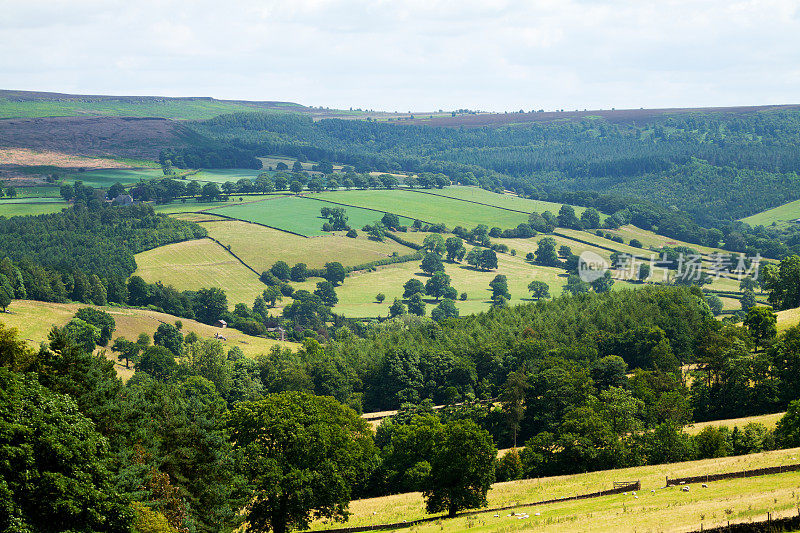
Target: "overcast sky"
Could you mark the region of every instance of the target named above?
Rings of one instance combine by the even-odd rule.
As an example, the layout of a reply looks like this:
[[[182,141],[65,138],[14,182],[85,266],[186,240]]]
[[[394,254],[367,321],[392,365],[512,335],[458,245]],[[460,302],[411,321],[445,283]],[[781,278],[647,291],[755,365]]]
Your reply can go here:
[[[370,0],[288,0],[284,1],[126,0],[0,0],[0,88],[82,93],[132,95],[207,96],[230,99],[281,100],[339,108],[359,107],[395,111],[467,108],[486,110],[620,108],[800,103],[800,0],[690,0],[686,1],[610,0]]]

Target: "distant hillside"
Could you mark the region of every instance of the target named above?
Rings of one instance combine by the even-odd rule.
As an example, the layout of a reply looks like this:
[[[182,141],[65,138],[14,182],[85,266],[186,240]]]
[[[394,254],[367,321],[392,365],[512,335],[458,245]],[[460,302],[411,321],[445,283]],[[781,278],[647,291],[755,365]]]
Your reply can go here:
[[[224,113],[266,111],[283,111],[306,112],[311,109],[292,102],[262,101],[253,102],[229,100],[219,100],[208,97],[115,96],[99,95],[85,95],[7,90],[0,90],[0,118],[29,118],[75,116],[155,117],[179,120],[196,120],[212,118]]]

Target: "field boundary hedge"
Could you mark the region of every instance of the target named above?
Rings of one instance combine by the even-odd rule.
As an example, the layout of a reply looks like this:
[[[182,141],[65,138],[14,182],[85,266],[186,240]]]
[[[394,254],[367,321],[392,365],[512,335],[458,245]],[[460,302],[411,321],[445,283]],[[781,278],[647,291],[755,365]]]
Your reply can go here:
[[[385,233],[385,237],[390,239],[400,244],[415,250],[420,250],[424,247],[422,245],[409,241],[390,232]]]
[[[800,471],[800,464],[769,467],[716,474],[711,474],[670,479],[668,476],[666,479],[666,487],[694,483],[715,481],[724,479],[753,477],[788,472]]]
[[[607,490],[584,494],[534,502],[530,503],[518,503],[499,507],[478,509],[460,512],[455,515],[458,517],[507,510],[522,507],[529,507],[561,502],[594,498],[609,495],[619,494],[624,492],[640,490],[641,486],[640,480],[631,483]],[[365,531],[405,528],[424,523],[450,518],[449,516],[436,516],[411,521],[367,526],[360,526],[348,528],[342,528],[323,530],[327,533],[355,533]]]
[[[221,246],[225,251],[231,255],[236,259],[244,266],[257,275],[260,276],[261,274],[254,269],[240,258],[240,257],[233,252],[225,245],[216,239],[212,237],[206,237]]]

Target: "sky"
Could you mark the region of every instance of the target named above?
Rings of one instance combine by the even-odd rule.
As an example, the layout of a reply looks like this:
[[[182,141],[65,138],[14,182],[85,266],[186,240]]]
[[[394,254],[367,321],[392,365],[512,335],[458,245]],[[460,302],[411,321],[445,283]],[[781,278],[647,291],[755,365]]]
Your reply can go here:
[[[124,0],[0,0],[0,88],[86,94],[204,96],[226,99],[275,100],[335,108],[359,108],[392,111],[427,111],[465,108],[492,111],[725,106],[800,103],[800,0],[662,0],[478,0],[258,0]]]

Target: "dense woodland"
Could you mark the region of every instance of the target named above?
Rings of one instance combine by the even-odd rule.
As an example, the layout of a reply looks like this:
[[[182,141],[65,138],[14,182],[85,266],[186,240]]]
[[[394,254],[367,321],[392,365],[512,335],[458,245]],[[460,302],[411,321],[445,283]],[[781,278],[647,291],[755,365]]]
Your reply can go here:
[[[9,460],[0,463],[0,526],[5,531],[55,531],[68,522],[74,531],[229,531],[245,518],[258,530],[285,531],[304,527],[316,515],[342,520],[349,499],[421,489],[430,513],[482,506],[492,481],[739,454],[800,444],[800,406],[795,368],[800,356],[800,330],[796,326],[777,336],[771,309],[753,307],[741,327],[714,320],[698,290],[670,287],[654,288],[572,296],[440,322],[406,315],[355,333],[347,324],[339,326],[328,344],[307,339],[298,352],[278,349],[251,360],[235,348],[226,352],[219,342],[182,334],[181,324],[161,324],[156,331],[133,340],[114,336],[114,319],[102,311],[82,310],[64,327],[51,330],[48,343],[33,351],[10,330],[0,327],[0,443]],[[691,438],[680,431],[688,421],[770,412],[788,406],[790,411],[774,432],[756,423],[731,431],[712,427]],[[136,368],[135,376],[123,385],[107,358],[89,352],[103,343]],[[400,408],[398,415],[384,421],[374,435],[351,408]],[[50,480],[73,487],[68,493],[48,490]],[[496,460],[496,447],[525,446]],[[696,363],[690,386],[682,364]],[[475,460],[458,461],[466,452]]]

